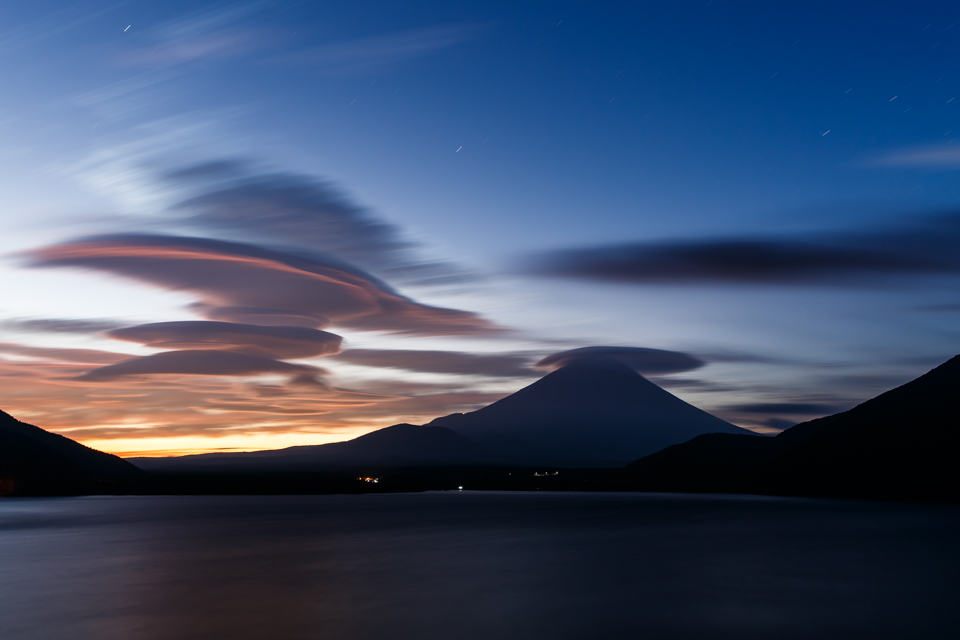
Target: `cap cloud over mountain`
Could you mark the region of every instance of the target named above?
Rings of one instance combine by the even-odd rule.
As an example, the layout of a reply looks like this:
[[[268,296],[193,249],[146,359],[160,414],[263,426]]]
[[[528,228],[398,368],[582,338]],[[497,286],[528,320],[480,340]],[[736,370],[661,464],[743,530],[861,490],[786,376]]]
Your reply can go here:
[[[634,454],[645,455],[704,433],[750,433],[692,406],[649,381],[628,366],[607,355],[577,358],[533,384],[485,408],[466,414],[456,414],[435,420],[429,425],[447,427],[491,449],[540,461],[571,466],[615,466],[629,461]]]
[[[580,360],[596,358],[611,358],[620,362],[644,375],[662,375],[692,371],[705,366],[706,362],[694,356],[681,352],[639,347],[590,346],[566,351],[550,355],[536,363],[536,368],[547,369],[555,369]]]

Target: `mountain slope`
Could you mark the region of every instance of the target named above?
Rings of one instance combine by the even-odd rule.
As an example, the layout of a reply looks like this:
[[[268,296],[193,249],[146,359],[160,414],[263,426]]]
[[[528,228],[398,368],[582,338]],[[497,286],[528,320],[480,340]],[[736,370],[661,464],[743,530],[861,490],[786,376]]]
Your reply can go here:
[[[591,357],[575,360],[516,393],[486,407],[467,414],[455,414],[434,420],[428,425],[447,427],[513,460],[565,466],[619,466],[637,458],[705,433],[717,432],[746,435],[751,433],[692,406],[659,387],[615,359],[603,357]]]
[[[142,471],[119,457],[92,449],[65,437],[19,421],[0,410],[0,478],[24,486],[52,486],[92,480],[117,480],[142,476]]]
[[[242,453],[213,453],[170,458],[135,458],[130,460],[146,471],[177,472],[290,472],[315,470],[323,467],[346,466],[420,466],[485,464],[497,461],[495,455],[476,443],[448,429],[435,427],[399,424],[372,432],[349,441],[320,445],[290,447],[285,449]]]
[[[956,462],[960,456],[960,355],[917,379],[866,402],[846,412],[796,425],[772,439],[753,438],[737,439],[721,435],[697,438],[634,462],[628,469],[636,486],[647,490],[745,492],[866,498],[960,500],[960,468]]]
[[[919,493],[938,494],[960,493],[960,355],[917,379],[836,416],[822,428],[796,444],[782,458],[781,481],[798,486],[815,487],[821,492],[832,491],[839,495],[906,497]]]
[[[489,406],[469,414],[456,414],[437,419],[424,426],[394,425],[345,442],[258,452],[205,454],[172,458],[138,458],[130,460],[147,471],[179,472],[285,472],[318,470],[339,466],[418,466],[489,465],[620,466],[643,455],[707,432],[749,433],[691,406],[648,381],[628,367],[611,358],[593,357],[574,361],[537,382]]]

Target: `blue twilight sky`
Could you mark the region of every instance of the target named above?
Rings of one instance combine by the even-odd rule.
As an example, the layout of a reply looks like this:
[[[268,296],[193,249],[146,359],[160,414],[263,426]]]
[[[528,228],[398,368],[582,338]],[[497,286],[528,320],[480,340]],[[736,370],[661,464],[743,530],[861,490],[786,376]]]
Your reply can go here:
[[[483,405],[543,375],[534,363],[551,354],[585,346],[614,346],[641,371],[679,396],[738,424],[766,432],[852,406],[960,352],[960,184],[960,4],[945,2],[416,2],[69,2],[8,0],[0,17],[0,375],[4,379],[0,408],[108,451],[155,453],[280,446],[338,440],[399,421],[417,422]]]

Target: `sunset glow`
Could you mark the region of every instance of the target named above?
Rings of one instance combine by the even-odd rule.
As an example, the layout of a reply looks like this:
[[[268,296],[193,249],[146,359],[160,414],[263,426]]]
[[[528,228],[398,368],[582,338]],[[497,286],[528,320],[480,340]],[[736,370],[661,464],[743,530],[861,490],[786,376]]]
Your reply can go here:
[[[956,143],[959,80],[950,73],[957,29],[895,9],[867,17],[851,7],[789,9],[720,3],[595,6],[443,5],[400,13],[376,1],[364,10],[310,3],[126,3],[109,7],[13,2],[0,42],[6,99],[0,112],[0,283],[0,409],[31,423],[123,456],[265,449],[339,441],[401,422],[416,424],[484,406],[541,378],[567,350],[602,347],[681,399],[761,434],[845,409],[916,376],[959,351],[956,286],[960,268]]]

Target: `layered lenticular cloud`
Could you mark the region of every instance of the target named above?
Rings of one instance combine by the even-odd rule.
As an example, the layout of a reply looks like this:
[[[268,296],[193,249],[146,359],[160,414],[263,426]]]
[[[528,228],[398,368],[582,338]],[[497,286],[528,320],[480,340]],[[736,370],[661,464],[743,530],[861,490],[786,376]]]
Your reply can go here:
[[[274,374],[311,375],[321,372],[317,368],[304,365],[282,362],[271,358],[227,351],[213,350],[190,350],[186,351],[169,351],[142,357],[134,357],[118,363],[94,369],[77,378],[90,381],[112,380],[120,377],[165,374],[220,376],[253,376],[261,374]]]
[[[131,235],[98,237],[55,245],[33,251],[29,256],[34,267],[71,267],[95,270],[127,277],[170,290],[191,292],[198,297],[200,310],[215,318],[222,309],[229,315],[238,309],[257,310],[244,317],[266,320],[255,324],[285,324],[285,317],[326,318],[335,326],[412,335],[454,335],[495,333],[503,329],[473,313],[424,305],[402,296],[374,277],[344,264],[307,258],[250,245],[205,239],[168,236]]]
[[[149,286],[193,295],[189,309],[203,320],[159,322],[126,326],[113,320],[17,319],[4,321],[6,328],[25,333],[87,334],[135,344],[160,352],[144,356],[79,349],[40,349],[23,345],[0,345],[0,352],[16,356],[16,360],[0,358],[0,377],[28,389],[34,403],[48,408],[33,413],[39,423],[56,424],[88,437],[111,439],[140,438],[148,434],[257,436],[270,433],[322,433],[326,439],[399,421],[424,421],[455,409],[469,409],[492,395],[460,393],[457,384],[443,384],[408,398],[409,389],[387,395],[375,389],[351,391],[328,385],[331,372],[299,359],[337,356],[341,348],[340,329],[408,336],[471,336],[503,333],[505,329],[472,312],[423,304],[399,293],[369,270],[413,285],[456,281],[463,272],[451,266],[424,260],[397,227],[387,224],[322,181],[291,174],[251,175],[241,163],[227,161],[194,166],[167,173],[165,185],[180,202],[165,212],[167,221],[211,237],[160,235],[106,235],[65,242],[30,251],[25,257],[31,267],[80,269],[127,278]],[[439,372],[458,370],[486,375],[525,376],[527,356],[479,356],[450,352],[360,352],[340,360],[390,369]],[[88,408],[85,422],[62,414],[65,397]]]
[[[157,349],[185,350],[194,349],[221,350],[279,359],[300,359],[334,354],[340,351],[341,337],[331,333],[308,328],[292,326],[261,326],[221,322],[199,321],[153,323],[113,330],[108,335],[116,339],[139,343]]]

